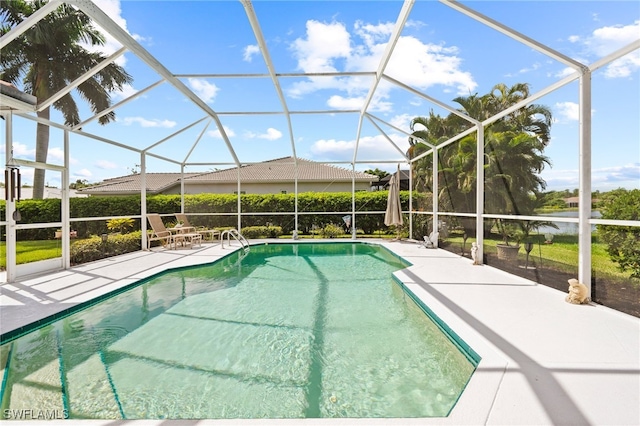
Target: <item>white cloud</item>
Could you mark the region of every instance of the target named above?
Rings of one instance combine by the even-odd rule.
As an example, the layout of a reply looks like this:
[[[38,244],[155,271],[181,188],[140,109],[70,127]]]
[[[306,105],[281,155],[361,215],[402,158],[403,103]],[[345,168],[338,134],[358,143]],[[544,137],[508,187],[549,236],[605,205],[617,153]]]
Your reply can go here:
[[[357,21],[351,34],[343,23],[338,22],[326,23],[310,20],[307,24],[305,36],[295,40],[291,47],[298,62],[298,68],[304,72],[373,71],[377,70],[389,37],[395,25],[391,22],[379,23],[375,25]],[[473,91],[477,85],[470,73],[461,71],[462,62],[457,55],[457,48],[424,43],[415,37],[405,36],[399,38],[385,72],[390,76],[408,85],[421,89],[425,89],[437,84],[453,88],[460,94],[467,94]],[[354,77],[314,77],[293,84],[287,88],[287,94],[295,98],[324,89],[332,89],[345,92],[345,94],[333,95],[326,103],[336,109],[359,108],[371,87],[372,78]],[[394,105],[387,101],[389,92],[394,86],[383,82],[377,89],[377,98],[373,99],[369,109],[373,111],[390,111]]]
[[[83,169],[76,171],[71,175],[75,178],[89,178],[93,176],[93,174],[88,169],[84,168]]]
[[[120,0],[93,0],[93,3],[102,10],[119,26],[128,32],[126,20],[122,16],[122,12],[120,4]],[[110,35],[100,26],[96,25],[96,27],[105,37],[105,44],[102,46],[94,46],[84,45],[84,47],[91,51],[96,52],[96,51],[108,56],[120,49],[122,46],[114,37]],[[125,55],[121,55],[115,62],[117,64],[124,67],[126,64],[126,60]]]
[[[578,121],[580,112],[579,108],[579,104],[572,102],[559,102],[554,105],[554,107],[556,118],[560,121]],[[592,116],[596,111],[592,108],[591,112]]]
[[[599,168],[592,170],[592,188],[595,190],[612,190],[620,187],[640,189],[640,163],[632,163],[620,166]],[[558,170],[550,169],[543,172],[542,176],[547,183],[547,190],[553,190],[571,189],[579,187],[579,173],[577,169]]]
[[[531,67],[525,68],[523,68],[517,71],[517,73],[513,74],[507,74],[507,77],[513,77],[519,75],[526,74],[537,70],[541,68],[541,64],[539,63],[534,63]]]
[[[118,101],[121,100],[126,99],[130,97],[138,92],[139,91],[132,86],[127,84],[122,87],[122,90],[116,91],[111,92],[113,99]]]
[[[351,53],[351,45],[350,35],[342,23],[335,22],[328,24],[312,20],[306,22],[306,39],[300,38],[294,41],[292,47],[294,54],[298,61],[298,68],[305,72],[333,72],[337,71],[335,61],[341,58],[344,59],[348,58]]]
[[[467,95],[475,91],[477,84],[470,73],[461,70],[462,61],[457,55],[458,51],[457,47],[448,47],[432,44],[426,44],[414,37],[406,36],[399,39],[386,69],[386,74],[410,86],[423,90],[436,85],[443,85],[455,89],[458,94]]]
[[[28,147],[28,146],[19,142],[13,142],[13,156],[16,158],[25,159],[29,159],[33,160],[35,157],[35,148]],[[4,143],[2,149],[5,150]]]
[[[565,67],[560,71],[553,76],[560,78],[563,78],[572,74],[576,72],[577,71],[573,68],[569,67]]]
[[[259,135],[258,138],[270,140],[276,140],[281,138],[283,133],[276,129],[272,128],[268,128],[266,133]]]
[[[348,98],[338,95],[332,95],[327,101],[327,105],[332,108],[343,110],[360,110],[364,104],[365,98],[363,97],[354,97]]]
[[[376,25],[370,24],[366,24],[360,21],[357,21],[354,26],[355,33],[362,38],[366,46],[370,49],[374,49],[376,45],[382,44],[386,44],[395,26],[393,22],[380,23]]]
[[[95,167],[96,167],[100,169],[106,169],[104,170],[115,169],[119,167],[114,163],[107,160],[99,160],[94,163]]]
[[[249,132],[245,132],[244,137],[248,139],[257,139],[276,140],[282,138],[282,132],[276,129],[272,128],[268,128],[266,133],[256,133],[248,131]]]
[[[194,78],[189,78],[188,80],[190,86],[194,91],[204,102],[208,103],[212,103],[215,99],[215,97],[219,89],[215,84],[210,83],[206,80]]]
[[[607,68],[605,72],[605,76],[609,78],[613,78],[628,77],[637,70],[640,69],[640,52],[636,50],[635,52],[632,52],[617,60],[612,62]]]
[[[402,161],[402,154],[382,135],[368,136],[361,137],[358,146],[358,158],[364,160],[375,160],[379,159],[394,160]],[[355,146],[355,140],[348,141],[331,139],[327,140],[322,139],[315,142],[311,147],[311,153],[318,159],[328,161],[341,161],[352,160]],[[389,136],[404,153],[409,147],[406,136],[394,134]]]
[[[560,102],[553,105],[556,112],[556,115],[567,120],[574,121],[579,121],[579,104],[572,102]]]
[[[169,120],[165,120],[153,119],[149,120],[142,117],[127,117],[120,119],[118,121],[126,125],[138,124],[142,127],[147,128],[156,127],[167,128],[171,128],[175,127],[177,123],[173,121]]]
[[[48,149],[48,161],[52,161],[49,159],[54,159],[59,161],[62,162],[64,161],[64,150],[61,148],[57,147],[53,147]],[[77,164],[78,160],[74,158],[70,157],[69,160],[70,164]]]
[[[633,24],[627,25],[606,26],[597,29],[587,38],[583,40],[584,44],[592,54],[598,57],[603,57],[637,40],[640,33],[640,20],[636,20]],[[627,77],[640,68],[640,51],[636,50],[608,65],[604,75],[609,78],[614,78]]]
[[[214,138],[221,139],[223,138],[219,129],[215,129],[217,130],[212,130],[207,132],[207,135]],[[223,128],[228,137],[232,137],[236,136],[235,132],[230,128],[226,127],[228,126],[223,126]]]
[[[593,53],[600,57],[605,56],[620,48],[629,44],[637,40],[640,33],[640,19],[631,24],[626,26],[620,25],[604,27],[594,30],[591,36],[585,42]]]
[[[413,118],[415,118],[415,116],[410,114],[404,114],[400,115],[397,115],[392,117],[389,121],[389,123],[400,129],[402,129],[408,132],[410,131],[410,123]]]
[[[251,62],[253,57],[253,56],[257,55],[260,51],[259,46],[257,45],[249,45],[245,47],[243,55],[243,60],[247,62]]]
[[[592,171],[592,181],[594,186],[603,185],[607,185],[613,187],[619,187],[624,186],[630,188],[636,188],[640,189],[640,163],[631,163],[626,165],[611,167],[596,169]],[[623,182],[630,183],[630,185],[622,185]]]

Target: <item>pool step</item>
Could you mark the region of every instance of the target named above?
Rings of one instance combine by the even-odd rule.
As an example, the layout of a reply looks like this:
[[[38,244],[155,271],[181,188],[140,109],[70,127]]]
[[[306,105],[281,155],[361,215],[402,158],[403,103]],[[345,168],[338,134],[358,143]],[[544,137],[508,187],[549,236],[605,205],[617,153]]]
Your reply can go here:
[[[67,390],[69,398],[69,403],[71,411],[74,417],[84,418],[123,419],[115,394],[112,390],[111,383],[106,367],[99,355],[95,354],[76,366],[67,371]]]
[[[61,388],[60,371],[58,359],[56,358],[11,386],[10,392],[4,396],[10,398],[3,411],[3,419],[17,419],[30,420],[45,419],[49,420],[65,418]]]

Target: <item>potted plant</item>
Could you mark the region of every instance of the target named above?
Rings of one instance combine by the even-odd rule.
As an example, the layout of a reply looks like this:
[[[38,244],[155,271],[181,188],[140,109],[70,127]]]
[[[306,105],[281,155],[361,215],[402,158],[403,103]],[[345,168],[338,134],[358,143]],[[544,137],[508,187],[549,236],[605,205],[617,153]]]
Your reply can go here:
[[[521,224],[517,222],[504,220],[505,219],[496,219],[496,227],[502,238],[502,243],[498,243],[496,246],[498,259],[511,261],[516,260],[520,249],[520,243],[525,237]],[[515,244],[510,244],[510,240],[514,240]]]

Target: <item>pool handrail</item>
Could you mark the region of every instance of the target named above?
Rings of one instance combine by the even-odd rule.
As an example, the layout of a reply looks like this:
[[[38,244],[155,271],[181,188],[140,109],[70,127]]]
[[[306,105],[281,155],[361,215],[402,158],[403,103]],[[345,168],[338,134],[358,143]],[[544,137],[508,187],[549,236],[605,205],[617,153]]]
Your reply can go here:
[[[228,241],[230,247],[230,238],[232,235],[234,239],[240,243],[242,247],[245,251],[249,251],[250,247],[248,242],[245,237],[240,234],[236,229],[230,229],[222,232],[220,236],[221,243],[221,247],[224,248],[224,238],[226,234],[227,243]]]

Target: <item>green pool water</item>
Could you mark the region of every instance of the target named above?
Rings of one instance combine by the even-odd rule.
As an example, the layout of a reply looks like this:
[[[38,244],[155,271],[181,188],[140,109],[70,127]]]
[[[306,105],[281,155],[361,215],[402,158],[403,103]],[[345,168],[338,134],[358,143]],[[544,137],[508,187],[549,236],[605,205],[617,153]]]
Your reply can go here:
[[[53,416],[86,419],[140,419],[398,417],[447,417],[473,373],[476,363],[456,345],[392,277],[392,272],[408,265],[381,246],[358,243],[254,245],[249,253],[236,253],[209,265],[171,271],[0,346],[3,418]]]

